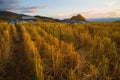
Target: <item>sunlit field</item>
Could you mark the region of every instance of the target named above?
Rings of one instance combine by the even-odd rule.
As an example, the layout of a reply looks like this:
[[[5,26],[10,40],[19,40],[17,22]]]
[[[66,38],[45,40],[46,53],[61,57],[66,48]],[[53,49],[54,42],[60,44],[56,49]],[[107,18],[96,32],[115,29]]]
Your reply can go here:
[[[106,23],[98,23],[76,24],[71,24],[53,23],[37,22],[35,23],[19,23],[15,25],[6,23],[0,23],[0,80],[120,80],[120,22]]]

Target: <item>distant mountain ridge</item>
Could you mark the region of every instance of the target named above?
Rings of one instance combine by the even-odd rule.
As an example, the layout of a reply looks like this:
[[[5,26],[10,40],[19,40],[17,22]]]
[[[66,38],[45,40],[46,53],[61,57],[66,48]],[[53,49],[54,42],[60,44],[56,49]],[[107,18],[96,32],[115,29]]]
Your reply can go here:
[[[77,23],[88,22],[86,21],[91,22],[120,22],[120,18],[101,18],[91,19],[87,19],[80,14],[77,15],[72,17],[68,19],[61,20],[48,17],[41,16],[37,15],[33,17],[37,17],[35,18],[39,21],[48,22],[58,22],[71,23]],[[22,16],[28,16],[30,15],[20,14],[16,13],[7,11],[0,11],[0,21],[4,21],[17,20],[21,19]]]
[[[87,21],[82,15],[78,14],[77,16],[74,16],[67,20],[68,19],[62,20],[56,19],[48,17],[41,16],[37,15],[33,17],[37,17],[35,18],[39,21],[48,22],[69,22],[73,21],[71,22],[75,21],[73,22],[80,21]],[[18,14],[13,12],[5,11],[0,11],[0,20],[8,21],[13,20],[17,20],[21,19],[22,16],[28,16],[30,15]]]
[[[81,21],[85,21],[86,22],[87,21],[85,17],[84,17],[80,14],[77,15],[72,17],[71,16],[70,20]]]
[[[17,20],[21,19],[22,16],[28,16],[30,15],[18,14],[13,12],[5,11],[0,11],[0,20],[7,21],[13,20]],[[62,22],[58,19],[55,19],[47,17],[39,16],[33,16],[37,18],[37,20],[45,22]]]
[[[86,18],[84,17],[80,14],[79,14],[75,16],[74,16],[69,19],[65,19],[61,21],[65,23],[78,24],[83,24],[87,22]]]

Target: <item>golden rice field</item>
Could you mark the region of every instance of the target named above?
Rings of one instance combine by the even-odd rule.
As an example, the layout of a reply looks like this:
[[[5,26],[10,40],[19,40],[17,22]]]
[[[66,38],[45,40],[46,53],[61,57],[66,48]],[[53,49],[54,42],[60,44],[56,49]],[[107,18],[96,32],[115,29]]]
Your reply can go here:
[[[120,24],[119,22],[109,23],[99,23],[77,24],[72,24],[52,23],[38,22],[36,23],[18,23],[16,26],[12,24],[4,23],[0,23],[0,80],[120,80]]]

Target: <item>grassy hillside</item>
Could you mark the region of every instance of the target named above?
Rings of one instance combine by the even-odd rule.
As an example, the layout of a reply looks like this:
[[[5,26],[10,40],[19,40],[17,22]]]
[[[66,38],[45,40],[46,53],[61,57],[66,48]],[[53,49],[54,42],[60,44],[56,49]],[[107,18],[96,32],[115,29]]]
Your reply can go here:
[[[69,24],[51,23],[18,23],[15,27],[13,24],[9,24],[5,23],[0,24],[0,80],[54,80],[119,80],[120,78],[120,26],[120,22],[115,22],[117,23],[97,23],[79,24],[73,25]]]

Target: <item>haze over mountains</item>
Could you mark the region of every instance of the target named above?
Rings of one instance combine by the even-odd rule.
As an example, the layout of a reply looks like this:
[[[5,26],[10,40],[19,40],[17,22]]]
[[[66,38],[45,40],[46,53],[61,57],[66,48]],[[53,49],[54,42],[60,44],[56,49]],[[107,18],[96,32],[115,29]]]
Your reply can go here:
[[[98,18],[94,19],[88,19],[88,21],[93,22],[120,22],[120,18]]]
[[[72,15],[70,19],[63,19],[65,20],[56,19],[48,17],[40,16],[39,15],[33,16],[37,18],[37,20],[47,22],[61,22],[71,20],[78,21],[82,21],[95,22],[111,22],[120,21],[120,18],[101,18],[91,19],[87,19],[80,14],[77,15],[72,17]],[[5,11],[0,11],[0,20],[8,21],[11,20],[15,20],[19,19],[23,16],[30,16],[28,15],[22,14],[18,14],[13,12]]]

